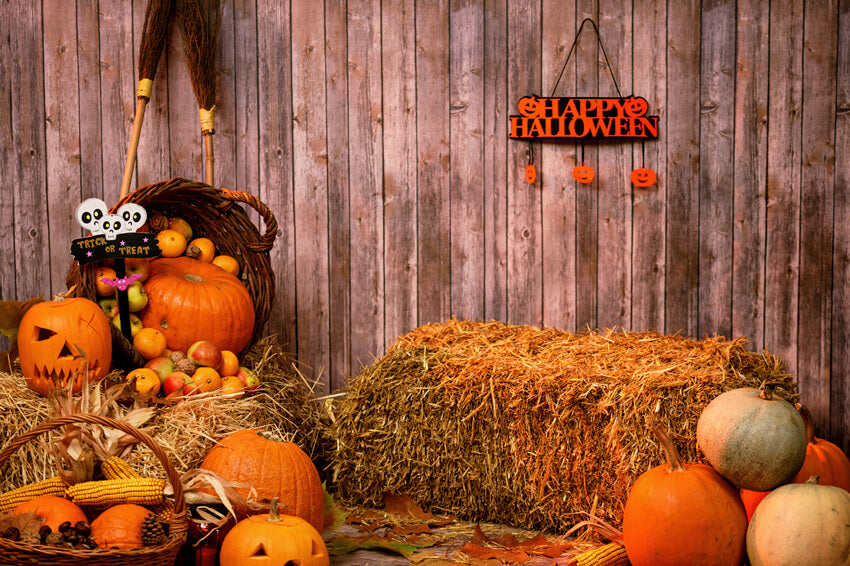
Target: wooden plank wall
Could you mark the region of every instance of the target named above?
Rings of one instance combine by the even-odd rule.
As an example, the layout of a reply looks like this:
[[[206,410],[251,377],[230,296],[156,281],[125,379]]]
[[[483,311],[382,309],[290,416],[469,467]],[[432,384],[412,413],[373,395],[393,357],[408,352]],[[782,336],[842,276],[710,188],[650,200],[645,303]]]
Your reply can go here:
[[[255,193],[274,211],[281,227],[272,255],[279,289],[267,332],[276,333],[325,391],[335,391],[398,336],[421,324],[443,321],[453,316],[575,329],[617,327],[691,335],[745,336],[757,352],[764,348],[783,357],[814,413],[820,433],[850,448],[850,4],[847,0],[676,0],[225,0],[217,57],[216,180],[221,186]],[[133,117],[138,44],[146,3],[142,0],[8,0],[0,3],[0,242],[0,299],[48,295],[63,289],[71,239],[80,235],[71,212],[86,197],[116,201]],[[658,140],[647,144],[532,144],[508,140],[507,119],[524,95],[615,96],[618,91],[645,97],[662,124]],[[176,26],[171,29],[144,124],[134,186],[176,177],[201,178],[203,170],[197,111]],[[658,183],[647,190],[631,186],[629,172],[643,163],[658,173]],[[582,160],[597,170],[592,185],[576,184],[569,172]],[[531,158],[540,174],[534,186],[526,183],[523,170]],[[601,44],[588,24],[567,56],[586,17],[598,24]]]

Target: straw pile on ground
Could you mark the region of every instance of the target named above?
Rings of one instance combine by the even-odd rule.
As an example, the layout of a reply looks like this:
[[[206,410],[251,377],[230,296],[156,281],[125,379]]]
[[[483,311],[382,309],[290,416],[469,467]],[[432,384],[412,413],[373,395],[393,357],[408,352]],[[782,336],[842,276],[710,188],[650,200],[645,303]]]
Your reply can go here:
[[[283,439],[293,441],[312,456],[321,453],[320,442],[319,409],[313,398],[311,387],[296,370],[292,357],[283,352],[273,336],[259,341],[243,359],[243,365],[255,369],[262,381],[260,389],[251,395],[236,399],[217,398],[213,395],[200,395],[172,404],[156,404],[154,416],[140,427],[153,437],[164,450],[178,473],[182,474],[197,467],[216,440],[239,429],[255,427],[264,429]],[[32,392],[26,385],[22,376],[17,373],[0,373],[0,444],[5,447],[14,438],[55,416],[53,402]],[[59,436],[55,432],[23,445],[11,458],[4,468],[0,484],[0,492],[57,474],[50,446]],[[133,468],[145,475],[162,475],[162,466],[149,448],[140,444],[135,446],[126,458]],[[111,403],[106,416],[121,419],[135,406],[131,404]],[[113,372],[104,381],[123,378],[122,372]]]
[[[380,359],[350,380],[346,394],[332,406],[329,434],[335,445],[330,466],[336,491],[343,499],[376,506],[386,491],[407,495],[430,510],[473,520],[484,520],[522,527],[562,532],[591,514],[619,527],[627,493],[639,474],[664,460],[648,426],[655,421],[667,429],[685,459],[699,461],[695,437],[696,422],[703,407],[719,393],[737,387],[774,383],[776,395],[796,401],[796,385],[778,357],[748,351],[745,339],[706,338],[700,341],[653,332],[595,331],[576,333],[518,325],[453,320],[446,323],[423,326],[399,338]]]

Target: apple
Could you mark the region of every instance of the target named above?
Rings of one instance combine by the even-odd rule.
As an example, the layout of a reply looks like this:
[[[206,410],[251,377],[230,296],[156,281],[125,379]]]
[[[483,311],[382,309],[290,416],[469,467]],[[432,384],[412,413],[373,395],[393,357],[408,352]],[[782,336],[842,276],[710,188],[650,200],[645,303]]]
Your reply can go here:
[[[260,379],[253,371],[243,366],[240,366],[236,374],[245,387],[246,391],[252,391],[257,389],[260,384]]]
[[[193,361],[196,365],[210,367],[217,370],[220,367],[222,359],[220,348],[212,342],[208,340],[200,340],[193,343],[188,349],[186,353],[188,358]]]
[[[138,331],[144,327],[142,322],[140,318],[135,314],[131,312],[129,315],[130,322],[131,338],[135,336]],[[120,313],[112,318],[112,324],[121,329]]]
[[[144,308],[148,303],[148,296],[141,282],[137,280],[132,283],[127,289],[127,294],[130,312],[137,312]]]
[[[184,395],[184,389],[188,386],[194,387],[194,383],[192,379],[188,374],[181,372],[173,372],[168,375],[162,385],[162,390],[165,396],[180,395]]]
[[[174,373],[174,362],[168,357],[161,356],[150,359],[143,367],[151,369],[159,376],[161,382],[164,382],[168,376]]]
[[[119,313],[119,307],[117,298],[109,298],[105,299],[98,300],[98,304],[106,315],[107,317],[111,319]]]
[[[143,283],[148,278],[150,269],[150,260],[147,258],[127,258],[125,261],[125,276],[129,277],[133,275],[141,275],[136,281]]]
[[[174,217],[169,220],[169,228],[178,232],[182,234],[185,238],[187,242],[192,241],[193,231],[191,225],[185,219],[178,217]]]

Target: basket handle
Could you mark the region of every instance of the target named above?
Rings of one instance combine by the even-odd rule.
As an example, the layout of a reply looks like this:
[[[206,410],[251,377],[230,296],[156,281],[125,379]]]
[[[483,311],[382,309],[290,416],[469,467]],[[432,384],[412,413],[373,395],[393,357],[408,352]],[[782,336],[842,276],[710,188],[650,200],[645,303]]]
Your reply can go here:
[[[232,191],[224,188],[220,188],[223,197],[228,200],[234,202],[241,202],[247,204],[256,210],[263,219],[266,229],[265,233],[261,237],[261,242],[255,242],[247,243],[246,247],[251,250],[257,252],[268,252],[272,247],[278,231],[278,225],[273,213],[266,205],[255,196],[243,191]]]
[[[165,469],[169,481],[173,489],[175,504],[171,520],[182,520],[181,515],[185,515],[185,503],[182,484],[179,476],[165,453],[157,442],[146,433],[127,423],[103,416],[86,414],[76,414],[59,417],[41,424],[15,438],[0,454],[0,469],[13,454],[22,446],[31,440],[47,432],[72,423],[90,423],[120,430],[136,438],[148,446],[153,452]]]

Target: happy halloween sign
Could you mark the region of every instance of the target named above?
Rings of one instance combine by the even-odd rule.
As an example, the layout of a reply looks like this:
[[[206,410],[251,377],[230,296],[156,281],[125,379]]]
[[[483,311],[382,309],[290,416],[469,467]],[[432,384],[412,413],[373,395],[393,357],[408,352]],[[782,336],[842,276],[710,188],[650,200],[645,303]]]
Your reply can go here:
[[[627,98],[581,98],[563,97],[545,98],[531,96],[520,99],[517,105],[519,115],[510,116],[510,138],[523,140],[554,141],[578,138],[631,138],[658,139],[659,116],[647,116],[648,104],[644,98],[631,96]]]

